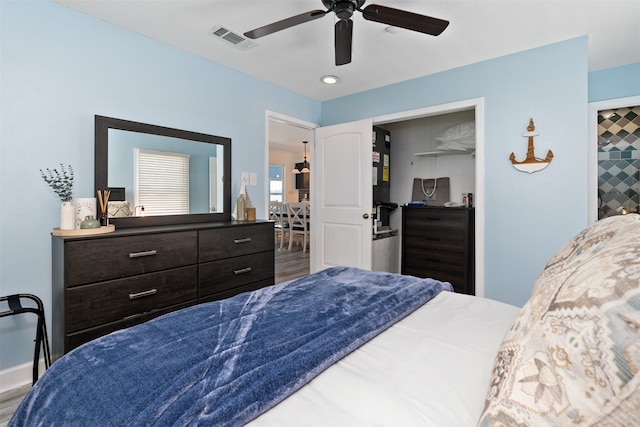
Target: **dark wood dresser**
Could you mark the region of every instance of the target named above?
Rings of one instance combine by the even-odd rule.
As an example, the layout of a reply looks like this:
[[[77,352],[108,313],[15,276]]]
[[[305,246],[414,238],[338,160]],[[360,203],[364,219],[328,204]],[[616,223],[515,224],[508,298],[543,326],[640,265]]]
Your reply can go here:
[[[119,329],[141,323],[160,315],[202,302],[226,298],[242,292],[254,290],[274,283],[274,260],[273,223],[268,221],[246,222],[227,221],[228,222],[123,229],[112,233],[78,237],[52,237],[53,278],[52,283],[52,355],[55,360],[72,349],[86,342]]]
[[[402,206],[402,265],[401,272],[404,274],[450,282],[456,292],[475,295],[475,245],[474,208],[419,207]]]

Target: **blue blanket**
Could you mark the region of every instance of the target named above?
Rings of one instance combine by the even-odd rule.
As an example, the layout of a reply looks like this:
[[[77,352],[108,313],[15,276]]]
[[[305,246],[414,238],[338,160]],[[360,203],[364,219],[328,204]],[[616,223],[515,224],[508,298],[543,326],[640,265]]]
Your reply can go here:
[[[293,281],[238,295],[230,299],[198,305],[162,316],[146,323],[110,334],[79,347],[54,363],[27,395],[9,424],[13,426],[59,425],[96,426],[182,425],[229,426],[243,425],[278,403],[341,358],[410,313],[443,290],[452,290],[450,284],[427,279],[341,267],[335,267]]]

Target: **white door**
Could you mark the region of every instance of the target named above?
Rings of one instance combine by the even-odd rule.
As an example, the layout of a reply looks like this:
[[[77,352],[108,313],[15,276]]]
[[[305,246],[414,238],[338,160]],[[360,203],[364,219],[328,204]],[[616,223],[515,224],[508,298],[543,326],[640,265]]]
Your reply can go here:
[[[216,157],[209,157],[209,213],[222,213],[224,204],[223,201],[223,193],[224,177],[219,176],[218,171],[224,171],[224,157],[223,153],[224,147],[220,145],[217,148]]]
[[[372,137],[373,125],[371,119],[359,121],[320,128],[316,129],[313,159],[314,168],[311,193],[311,215],[312,219],[311,236],[311,273],[333,266],[349,266],[371,270],[372,236]]]

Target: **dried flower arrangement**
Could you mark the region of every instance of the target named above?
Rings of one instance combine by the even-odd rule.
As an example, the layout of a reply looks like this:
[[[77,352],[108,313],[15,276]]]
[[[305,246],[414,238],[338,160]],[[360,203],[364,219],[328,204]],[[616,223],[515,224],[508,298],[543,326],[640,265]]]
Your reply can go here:
[[[48,167],[44,172],[41,168],[40,171],[41,175],[44,180],[60,198],[62,202],[67,202],[71,201],[74,176],[73,168],[69,165],[65,168],[63,164],[60,164],[60,170],[54,169],[50,170]]]

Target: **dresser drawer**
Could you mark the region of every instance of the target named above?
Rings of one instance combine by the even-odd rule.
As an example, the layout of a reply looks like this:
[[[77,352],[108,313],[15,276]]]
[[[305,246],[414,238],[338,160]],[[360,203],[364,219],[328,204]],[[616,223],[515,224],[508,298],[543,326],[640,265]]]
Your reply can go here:
[[[423,270],[425,273],[420,274],[421,277],[432,277],[425,274],[431,271],[447,272],[463,279],[466,271],[465,258],[464,253],[450,252],[441,251],[441,252],[421,252],[414,252],[412,258],[405,261],[405,272],[409,275],[408,270],[417,271]]]
[[[464,271],[462,268],[455,270],[445,270],[439,269],[437,265],[432,270],[427,266],[421,265],[423,266],[405,266],[405,270],[402,274],[425,278],[429,278],[445,282],[451,283],[455,292],[464,293],[473,293],[469,291],[468,279],[465,275]]]
[[[273,285],[273,278],[269,278],[258,282],[253,282],[248,284],[212,294],[200,298],[198,303],[209,302],[229,298],[241,293],[248,292],[260,289],[267,286]]]
[[[155,310],[151,312],[131,316],[125,319],[77,332],[70,333],[65,335],[65,353],[81,345],[92,340],[108,334],[117,330],[137,325],[167,313],[191,306],[194,302],[189,302]]]
[[[164,233],[96,239],[87,239],[66,242],[65,272],[67,270],[66,286],[70,287],[87,283],[95,282],[124,277],[193,264],[197,264],[197,231]]]
[[[405,238],[404,244],[414,250],[419,251],[426,250],[434,252],[441,251],[459,252],[464,254],[467,243],[467,236],[463,233],[457,233],[445,234],[438,231],[433,232],[429,231],[422,234],[410,233],[405,233],[404,240]]]
[[[247,255],[204,263],[199,265],[199,280],[200,298],[232,289],[241,287],[251,283],[269,280],[273,283],[274,273],[274,251],[263,252],[263,253]],[[272,239],[270,244],[273,245]]]
[[[201,230],[199,237],[199,262],[205,262],[266,251],[273,250],[274,244],[274,232],[273,223],[263,223],[259,224],[233,227],[228,228]]]
[[[438,232],[442,235],[454,233],[464,235],[466,230],[465,211],[461,210],[442,208],[443,209],[425,208],[408,209],[405,214],[405,223],[408,229],[413,233],[418,234],[422,232]]]
[[[427,249],[417,248],[412,248],[412,256],[406,260],[406,265],[440,265],[442,269],[462,269],[465,265],[467,258],[464,251],[446,251],[442,250],[436,251]]]
[[[66,333],[69,333],[120,320],[169,306],[190,301],[195,302],[197,298],[197,266],[190,266],[137,276],[76,287],[68,290],[66,295],[67,321]]]
[[[428,277],[443,281],[448,281],[454,285],[460,285],[465,282],[467,269],[465,252],[432,251],[426,250],[415,250],[410,258],[405,260],[404,265],[403,274],[414,275],[420,277]]]

